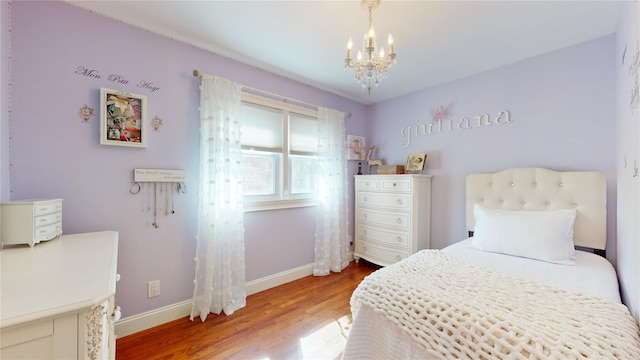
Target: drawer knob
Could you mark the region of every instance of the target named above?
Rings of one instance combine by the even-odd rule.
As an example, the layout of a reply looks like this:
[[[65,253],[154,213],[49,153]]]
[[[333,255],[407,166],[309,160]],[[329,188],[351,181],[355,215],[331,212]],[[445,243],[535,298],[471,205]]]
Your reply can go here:
[[[402,259],[401,255],[396,255],[395,259],[396,257],[396,261],[397,259],[398,261],[402,260]]]
[[[397,242],[401,243],[402,241],[402,239],[399,235],[397,238]]]
[[[366,235],[367,235],[367,230],[363,230],[363,234]]]
[[[398,199],[397,202],[398,205],[402,205],[403,203],[402,199]]]
[[[121,310],[120,306],[116,306],[112,314],[110,315],[109,320],[110,321],[113,323],[114,323],[120,320],[121,316]]]
[[[367,202],[368,201],[368,197],[366,195],[363,199],[364,202]]]
[[[367,219],[367,213],[364,213],[363,216],[364,219]]]
[[[398,224],[402,224],[403,220],[402,222],[402,218],[397,218],[397,222]]]

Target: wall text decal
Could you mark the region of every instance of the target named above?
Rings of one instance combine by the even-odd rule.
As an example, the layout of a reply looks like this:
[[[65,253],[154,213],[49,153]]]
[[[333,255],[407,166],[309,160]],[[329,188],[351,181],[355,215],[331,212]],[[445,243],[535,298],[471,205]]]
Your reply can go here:
[[[419,124],[419,120],[417,120],[415,125],[402,128],[401,133],[403,140],[401,146],[406,147],[410,146],[413,138],[419,136],[424,136],[436,133],[442,133],[461,130],[467,130],[489,126],[493,124],[497,125],[508,124],[513,122],[508,111],[504,110],[498,113],[496,117],[492,120],[489,114],[482,114],[475,116],[474,120],[464,117],[456,122],[450,117],[445,119],[440,118],[430,123]]]
[[[75,72],[75,74],[91,78],[98,79],[102,79],[103,77],[98,70],[89,68],[82,66],[78,66]],[[129,80],[125,77],[118,74],[112,73],[106,76],[106,80],[116,83],[124,85],[129,84]],[[154,92],[161,89],[152,82],[141,80],[135,85],[139,88],[145,89],[153,93]]]

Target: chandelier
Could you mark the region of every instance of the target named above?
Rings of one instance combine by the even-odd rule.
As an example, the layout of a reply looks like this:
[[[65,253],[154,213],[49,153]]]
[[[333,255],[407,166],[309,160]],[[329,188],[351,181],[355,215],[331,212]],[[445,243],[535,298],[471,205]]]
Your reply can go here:
[[[369,15],[369,28],[368,32],[364,34],[363,39],[362,51],[358,50],[357,57],[354,63],[351,55],[352,53],[353,42],[350,36],[347,45],[347,56],[344,67],[345,72],[349,68],[354,70],[356,80],[361,86],[363,90],[367,90],[369,95],[371,91],[372,87],[377,87],[386,76],[387,72],[396,62],[396,55],[393,48],[393,37],[389,33],[388,38],[389,55],[385,58],[385,52],[382,47],[378,48],[372,20],[372,11],[379,6],[380,0],[361,0],[361,7],[368,9]]]

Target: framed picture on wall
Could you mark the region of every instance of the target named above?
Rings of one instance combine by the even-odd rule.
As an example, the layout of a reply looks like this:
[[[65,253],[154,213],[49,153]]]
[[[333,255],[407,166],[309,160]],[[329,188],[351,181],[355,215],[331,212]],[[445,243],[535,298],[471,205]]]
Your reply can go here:
[[[124,91],[102,88],[100,90],[100,143],[104,145],[110,145],[147,148],[147,96],[134,94]]]
[[[424,170],[424,166],[427,158],[427,154],[425,153],[417,153],[413,154],[410,154],[407,160],[407,162],[405,170],[407,172],[419,172]]]
[[[348,151],[347,156],[347,160],[365,160],[365,138],[361,136],[351,135],[347,135],[347,145]]]

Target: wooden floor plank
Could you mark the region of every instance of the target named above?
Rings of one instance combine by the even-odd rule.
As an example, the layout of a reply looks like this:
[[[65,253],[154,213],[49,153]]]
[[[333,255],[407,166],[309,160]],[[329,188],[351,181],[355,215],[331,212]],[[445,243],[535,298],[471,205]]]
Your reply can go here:
[[[187,359],[191,360],[206,359],[278,360],[321,359],[344,339],[350,324],[350,309],[349,300],[353,291],[363,278],[379,268],[363,260],[358,263],[353,262],[344,271],[321,277],[309,276],[247,297],[247,306],[230,316],[209,314],[205,322],[183,318],[131,335],[116,340],[116,360]],[[343,350],[339,349],[338,358]]]

